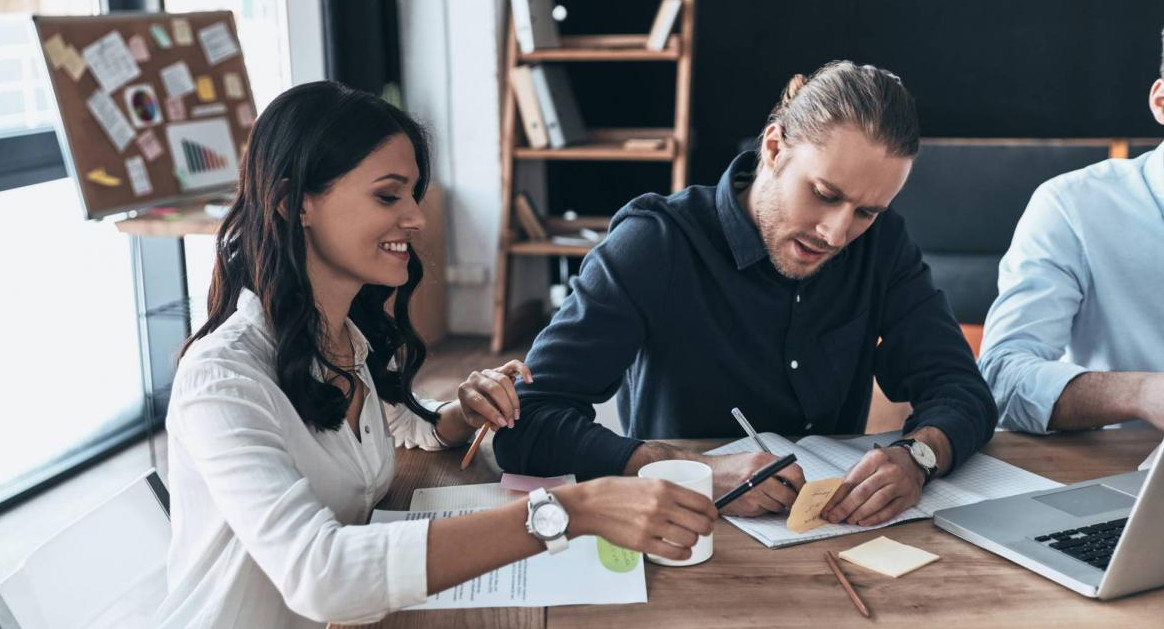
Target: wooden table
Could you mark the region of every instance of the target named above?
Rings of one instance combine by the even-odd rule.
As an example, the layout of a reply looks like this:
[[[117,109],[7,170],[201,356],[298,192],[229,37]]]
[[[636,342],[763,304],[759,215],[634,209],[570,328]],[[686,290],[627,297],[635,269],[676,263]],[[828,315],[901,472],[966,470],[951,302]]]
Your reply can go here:
[[[768,549],[722,519],[716,524],[714,558],[699,566],[667,569],[647,563],[648,604],[403,612],[386,617],[378,627],[528,627],[532,628],[655,627],[687,627],[703,629],[726,627],[863,627],[872,625],[952,629],[959,627],[1164,627],[1164,589],[1107,602],[1092,601],[938,529],[928,520],[780,549]],[[1012,433],[998,433],[984,452],[1057,481],[1068,483],[1134,470],[1163,436],[1153,429],[1122,429],[1036,437]],[[896,580],[842,561],[844,570],[874,615],[868,621],[858,614],[822,559],[825,549],[840,551],[881,535],[939,554],[942,560]],[[500,474],[490,456],[479,456],[464,474],[456,470],[462,451],[432,453],[398,450],[398,471],[389,500],[391,509],[407,509],[414,488],[496,481]],[[679,440],[671,443],[702,451],[721,445],[728,440]]]

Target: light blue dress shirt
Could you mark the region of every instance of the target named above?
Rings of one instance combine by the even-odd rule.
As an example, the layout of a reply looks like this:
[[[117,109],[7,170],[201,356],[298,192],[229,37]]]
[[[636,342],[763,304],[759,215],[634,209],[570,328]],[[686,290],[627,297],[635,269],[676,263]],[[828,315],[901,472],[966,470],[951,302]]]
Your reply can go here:
[[[1068,382],[1085,371],[1164,371],[1164,144],[1133,160],[1112,159],[1051,179],[1036,190],[1016,229],[1011,246],[1000,263],[999,294],[987,316],[979,366],[991,388],[1000,412],[1000,427],[1045,434],[1053,407]]]

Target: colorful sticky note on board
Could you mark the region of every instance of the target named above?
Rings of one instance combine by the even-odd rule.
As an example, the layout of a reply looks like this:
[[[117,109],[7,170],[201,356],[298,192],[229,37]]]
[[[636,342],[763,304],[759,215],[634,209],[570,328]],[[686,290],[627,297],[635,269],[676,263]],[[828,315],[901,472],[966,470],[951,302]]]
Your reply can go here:
[[[153,130],[147,130],[136,139],[136,143],[139,149],[146,160],[151,162],[164,153],[164,150]]]
[[[186,119],[187,115],[185,105],[181,97],[174,97],[166,99],[167,117],[170,121],[181,121]]]
[[[902,544],[886,537],[882,536],[839,553],[841,558],[864,568],[896,578],[938,560],[939,556],[909,545]]]
[[[236,114],[239,125],[244,128],[248,128],[252,126],[255,120],[255,114],[249,102],[240,104],[236,107]]]
[[[125,163],[131,186],[134,195],[139,197],[147,195],[153,192],[152,186],[144,159],[140,156],[135,156],[125,160]]]
[[[180,46],[188,46],[193,44],[193,38],[191,26],[188,20],[179,18],[172,20],[171,25],[173,33],[173,38],[176,44]]]
[[[203,102],[212,102],[217,98],[215,86],[213,79],[207,75],[203,75],[196,78],[196,89],[199,100]]]
[[[86,175],[86,179],[101,186],[110,187],[116,187],[121,185],[121,179],[107,173],[104,167],[90,170]]]
[[[87,69],[87,64],[79,52],[75,47],[68,45],[65,50],[62,57],[62,66],[70,78],[74,81],[78,81],[85,73]]]
[[[150,60],[150,55],[147,42],[143,36],[139,35],[134,35],[127,42],[129,49],[134,59],[139,62],[146,62]]]
[[[149,28],[151,35],[160,48],[165,49],[171,49],[173,44],[164,26],[160,24],[157,23],[151,24]]]
[[[800,490],[789,514],[786,525],[789,530],[798,533],[802,533],[828,523],[820,517],[821,510],[836,491],[843,479],[838,477],[835,478],[807,482]]]
[[[224,91],[228,99],[235,100],[240,100],[245,98],[245,94],[242,81],[239,74],[233,72],[229,72],[224,75],[223,79]]]
[[[50,64],[53,69],[60,69],[63,64],[62,62],[67,46],[62,36],[58,33],[46,40],[42,43],[45,54]]]

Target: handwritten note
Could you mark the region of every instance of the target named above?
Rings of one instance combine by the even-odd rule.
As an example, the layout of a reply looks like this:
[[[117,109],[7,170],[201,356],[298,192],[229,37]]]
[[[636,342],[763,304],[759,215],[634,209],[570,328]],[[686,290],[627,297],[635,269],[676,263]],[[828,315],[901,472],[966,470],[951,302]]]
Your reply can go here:
[[[187,64],[182,61],[180,61],[162,68],[159,74],[168,97],[173,98],[181,97],[187,94],[194,92],[196,88],[193,77]]]
[[[790,511],[787,522],[787,528],[797,533],[803,533],[828,523],[820,517],[821,511],[838,488],[842,481],[841,477],[807,482],[801,489]]]
[[[111,93],[142,74],[121,33],[112,31],[83,49],[82,53],[85,60],[102,89],[107,93]]]
[[[202,29],[197,34],[208,62],[212,67],[221,62],[239,54],[240,50],[225,22],[221,22]]]

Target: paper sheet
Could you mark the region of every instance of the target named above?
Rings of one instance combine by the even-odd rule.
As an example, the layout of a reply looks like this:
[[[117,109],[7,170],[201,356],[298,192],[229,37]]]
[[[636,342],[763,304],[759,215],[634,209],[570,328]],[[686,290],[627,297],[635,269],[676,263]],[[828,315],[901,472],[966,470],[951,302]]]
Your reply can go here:
[[[174,97],[172,98],[167,98],[166,101],[167,117],[172,122],[185,120],[187,116],[185,105],[181,97]]]
[[[839,557],[864,568],[895,578],[899,577],[938,560],[939,556],[915,547],[903,544],[882,536],[839,553]]]
[[[133,35],[128,41],[128,47],[135,61],[142,62],[148,62],[151,58],[146,40],[142,35]]]
[[[115,30],[82,49],[83,56],[102,90],[108,93],[112,93],[130,81],[141,75],[140,69],[121,34]]]
[[[144,196],[152,193],[153,189],[145,163],[144,159],[140,156],[136,156],[126,159],[125,163],[132,190],[135,196]]]
[[[572,539],[568,549],[556,555],[545,552],[491,572],[429,597],[427,602],[408,608],[416,610],[498,607],[534,607],[583,604],[619,604],[648,602],[642,554],[615,547],[599,537],[585,536]],[[425,512],[373,511],[372,522],[387,522],[450,517],[472,513],[472,508]]]
[[[128,144],[134,139],[134,130],[108,94],[100,90],[96,90],[86,102],[87,108],[112,142],[119,152],[123,151]]]
[[[223,61],[239,54],[239,47],[225,22],[220,22],[199,30],[198,37],[205,55],[210,65],[214,66]]]
[[[240,100],[245,98],[245,94],[242,81],[238,73],[229,72],[224,75],[223,79],[224,91],[228,99],[235,100]]]
[[[227,118],[209,118],[190,122],[171,123],[165,126],[168,146],[174,161],[175,174],[181,190],[185,191],[236,183],[238,174],[237,153]]]
[[[788,516],[787,527],[793,532],[802,533],[829,523],[819,517],[822,509],[839,487],[843,479],[841,476],[832,478],[807,482],[800,490]]]
[[[193,77],[186,62],[179,61],[162,69],[159,73],[164,88],[168,97],[173,98],[179,98],[187,94],[193,93],[196,89]]]
[[[200,75],[196,81],[196,89],[199,100],[204,103],[213,102],[216,98],[216,89],[213,79],[207,75]]]
[[[63,59],[68,45],[64,41],[62,36],[58,33],[43,42],[43,49],[52,69],[60,69],[63,64]]]
[[[171,25],[174,42],[180,46],[188,46],[193,43],[193,39],[191,27],[189,21],[185,19],[180,18],[172,20]]]
[[[415,489],[410,505],[410,511],[428,511],[473,508],[490,508],[505,505],[522,498],[537,486],[552,487],[576,482],[574,474],[558,477],[544,478],[514,475],[503,475],[502,483],[490,483]],[[507,484],[506,476],[515,476],[518,480],[510,479]],[[529,489],[506,487],[510,486],[529,487]]]
[[[140,151],[147,161],[151,162],[164,153],[164,150],[153,130],[147,130],[136,139],[136,143]]]
[[[213,116],[226,114],[227,108],[224,103],[219,102],[209,104],[194,106],[190,111],[190,115],[195,118]]]
[[[84,59],[74,46],[68,45],[63,54],[61,61],[63,68],[73,81],[77,81],[82,77],[88,68]]]

